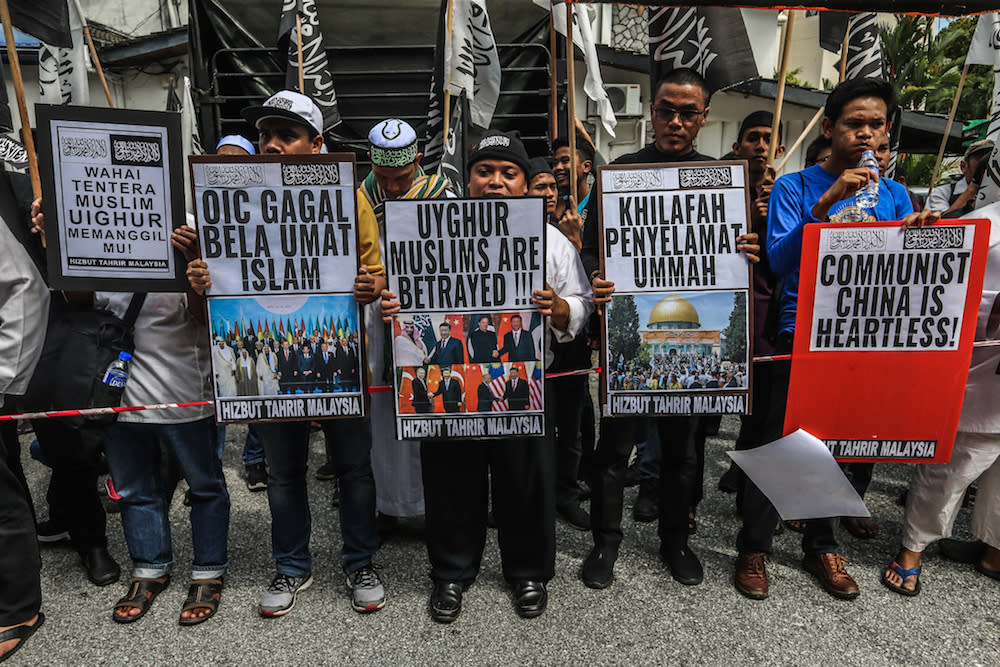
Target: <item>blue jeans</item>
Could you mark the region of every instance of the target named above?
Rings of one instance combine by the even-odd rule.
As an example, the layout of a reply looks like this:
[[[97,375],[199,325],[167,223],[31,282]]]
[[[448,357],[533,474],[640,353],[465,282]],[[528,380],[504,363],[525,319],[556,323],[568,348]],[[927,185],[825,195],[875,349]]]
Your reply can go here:
[[[244,465],[248,466],[264,462],[265,456],[263,447],[260,436],[257,429],[257,424],[250,423],[248,427],[247,435],[243,449],[242,457]]]
[[[296,577],[304,576],[312,571],[312,559],[309,550],[311,519],[307,493],[307,469],[309,430],[309,422],[287,422],[283,423],[257,423],[256,428],[263,444],[268,470],[268,497],[271,514],[272,552],[278,573]],[[343,546],[342,563],[345,572],[350,573],[369,565],[378,545],[376,526],[375,487],[370,458],[371,440],[370,421],[366,419],[354,418],[322,421],[324,431],[332,442],[333,461],[341,490],[340,520]]]
[[[190,488],[190,515],[193,550],[192,579],[219,578],[227,568],[230,501],[220,461],[216,454],[216,428],[212,417],[194,422],[178,424],[115,423],[109,430],[105,446],[110,473],[122,498],[119,503],[125,537],[133,563],[133,577],[156,578],[169,573],[173,560],[168,502],[162,480],[159,446],[169,448]]]

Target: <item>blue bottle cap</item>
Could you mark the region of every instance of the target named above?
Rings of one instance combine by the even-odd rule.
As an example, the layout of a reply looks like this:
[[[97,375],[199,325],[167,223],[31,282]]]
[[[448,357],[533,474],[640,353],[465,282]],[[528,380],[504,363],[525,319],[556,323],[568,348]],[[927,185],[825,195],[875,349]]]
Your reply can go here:
[[[121,351],[123,352],[120,352],[118,357],[120,361],[128,362],[132,357],[131,353],[125,351]]]

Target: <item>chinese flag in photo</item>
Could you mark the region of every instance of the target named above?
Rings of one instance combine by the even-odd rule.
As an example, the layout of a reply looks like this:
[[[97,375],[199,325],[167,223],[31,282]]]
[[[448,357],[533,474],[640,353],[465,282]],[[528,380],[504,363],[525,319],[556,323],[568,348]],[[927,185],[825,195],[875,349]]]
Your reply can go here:
[[[426,380],[428,388],[428,392],[432,394],[437,391],[441,378],[440,366],[436,365],[432,365],[427,368]],[[437,396],[432,399],[432,413],[444,413],[442,396]]]
[[[482,372],[478,364],[469,364],[464,367],[464,375],[466,399],[465,402],[467,412],[476,412],[478,409],[478,389],[482,379]]]
[[[445,321],[451,325],[451,336],[456,339],[461,343],[463,350],[463,355],[467,355],[467,350],[465,336],[464,317],[460,314],[453,314],[445,317]]]

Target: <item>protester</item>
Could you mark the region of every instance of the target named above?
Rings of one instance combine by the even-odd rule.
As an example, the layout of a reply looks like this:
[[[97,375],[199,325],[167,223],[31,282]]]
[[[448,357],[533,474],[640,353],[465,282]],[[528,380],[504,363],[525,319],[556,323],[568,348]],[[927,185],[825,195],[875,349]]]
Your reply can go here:
[[[275,617],[287,614],[294,606],[297,595],[312,585],[312,559],[309,549],[311,519],[305,479],[309,447],[309,422],[262,422],[256,424],[264,447],[268,471],[267,491],[271,516],[272,553],[276,562],[276,573],[259,602],[258,611],[264,617]],[[386,601],[385,589],[371,562],[377,546],[375,522],[375,491],[370,462],[370,439],[368,419],[323,420],[322,429],[335,444],[334,451],[342,495],[340,507],[343,567],[354,610],[363,613],[383,608]],[[244,109],[243,116],[258,129],[261,154],[319,154],[323,148],[322,113],[313,101],[300,93],[284,90],[270,97],[263,105]],[[282,393],[296,390],[292,383],[299,381],[296,354],[285,339],[276,366]],[[359,222],[361,263],[377,273],[382,264],[378,253],[377,228]],[[212,284],[207,266],[201,259],[189,263],[187,274],[192,288],[201,294]]]
[[[661,482],[659,486],[659,524],[660,552],[674,579],[686,585],[700,584],[703,578],[703,569],[697,556],[688,545],[690,510],[696,494],[698,449],[704,446],[704,435],[699,417],[664,417],[653,420],[661,443]],[[640,420],[629,418],[605,419],[601,423],[601,436],[597,446],[591,505],[594,546],[581,567],[581,577],[587,586],[604,589],[613,582],[613,570],[622,538],[621,523],[626,465]],[[683,68],[672,71],[657,84],[651,112],[654,141],[639,151],[616,160],[613,164],[631,164],[702,161],[712,159],[694,150],[694,142],[709,113],[710,91],[704,79],[695,71]],[[600,271],[600,246],[596,224],[586,224],[584,228],[582,257],[593,287],[595,303],[607,304],[614,290],[614,283],[603,278]],[[757,234],[752,232],[737,237],[738,249],[752,261],[757,261]],[[588,221],[597,220],[597,198],[591,200]]]
[[[776,354],[791,353],[795,326],[802,233],[804,225],[814,222],[856,220],[901,220],[913,211],[904,187],[888,179],[881,179],[868,168],[858,166],[863,150],[874,151],[888,133],[897,102],[891,85],[881,79],[850,79],[837,86],[828,96],[822,123],[823,134],[831,141],[831,154],[827,160],[798,173],[786,175],[777,180],[770,199],[767,238],[767,254],[773,270],[782,280]],[[747,597],[762,599],[770,594],[764,561],[771,550],[773,535],[778,516],[768,499],[749,481],[744,488],[742,517],[744,523],[737,540],[736,588]],[[802,545],[805,556],[802,563],[804,569],[814,575],[829,594],[842,599],[853,599],[859,595],[858,586],[845,568],[846,558],[838,554],[834,519],[807,520]],[[782,434],[790,368],[789,361],[774,362],[771,396],[767,420],[759,445],[778,439]],[[879,182],[879,202],[873,210],[861,208],[854,199],[858,189],[873,178]]]
[[[40,560],[30,499],[20,462],[20,449],[15,429],[12,439],[6,429],[0,429],[0,661],[6,660],[19,650],[44,623],[45,617],[41,612]],[[49,294],[44,281],[25,250],[8,228],[6,220],[0,220],[0,318],[0,407],[4,406],[5,396],[22,395],[26,390],[42,350],[45,329],[49,306]]]
[[[996,401],[1000,380],[997,370],[1000,359],[1000,346],[973,348],[963,405],[950,461],[942,465],[916,465],[907,497],[900,548],[895,558],[882,573],[881,580],[888,589],[906,596],[915,596],[921,592],[920,574],[923,553],[930,544],[950,536],[968,487],[978,479],[978,491],[972,514],[971,531],[977,541],[965,544],[942,544],[942,553],[949,554],[958,551],[957,546],[968,555],[960,559],[972,561],[976,572],[1000,582],[1000,412]],[[996,340],[1000,333],[1000,203],[992,203],[965,215],[970,218],[987,218],[990,222],[989,245],[983,291],[976,324],[976,340]],[[938,213],[931,216],[923,215],[920,221],[924,223],[938,219]],[[914,222],[915,215],[905,222]]]
[[[559,516],[572,526],[580,530],[589,530],[591,526],[589,513],[580,505],[584,494],[579,482],[582,454],[582,446],[579,437],[582,415],[589,397],[589,382],[586,374],[562,374],[590,368],[590,349],[585,331],[581,331],[573,340],[565,343],[552,341],[549,346],[554,358],[548,369],[560,375],[545,382],[546,412],[552,415],[554,427],[546,431],[546,440],[555,453],[556,469],[556,509]],[[567,207],[560,221],[555,215],[557,199],[556,178],[544,158],[533,158],[530,163],[529,195],[540,195],[546,197],[546,211],[549,224],[557,227],[575,247],[579,249],[582,218],[574,208]],[[582,185],[586,188],[586,177]],[[556,156],[562,155],[557,149]],[[590,161],[586,165],[589,171]]]
[[[962,177],[952,183],[935,187],[930,191],[925,207],[930,210],[940,213],[942,218],[957,218],[969,213],[975,209],[978,186],[974,180],[974,175],[980,163],[984,160],[988,159],[994,148],[994,143],[992,139],[985,139],[973,143],[968,147],[960,164]]]
[[[547,583],[554,575],[555,547],[554,511],[555,507],[552,451],[536,438],[513,437],[487,445],[465,440],[423,440],[421,448],[426,508],[426,537],[434,587],[430,597],[431,618],[439,622],[454,622],[461,610],[463,592],[477,576],[485,544],[489,493],[491,487],[504,578],[512,589],[516,612],[527,619],[544,613],[548,600]],[[546,227],[546,289],[534,291],[533,302],[546,319],[549,335],[560,341],[570,340],[580,330],[591,309],[590,294],[580,261],[571,244],[552,226]],[[472,198],[525,196],[528,186],[529,159],[518,134],[488,130],[468,158],[469,190]],[[395,294],[385,290],[382,305],[387,319],[401,309]]]

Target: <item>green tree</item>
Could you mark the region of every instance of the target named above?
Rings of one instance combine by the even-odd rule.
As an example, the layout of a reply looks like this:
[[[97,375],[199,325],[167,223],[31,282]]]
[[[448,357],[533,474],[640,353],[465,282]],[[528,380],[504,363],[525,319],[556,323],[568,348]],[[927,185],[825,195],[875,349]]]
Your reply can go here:
[[[608,338],[610,359],[608,363],[617,364],[619,358],[623,356],[626,361],[635,360],[638,356],[641,343],[639,332],[639,321],[638,312],[633,295],[614,296],[608,315]]]
[[[736,292],[734,296],[734,304],[730,316],[729,323],[723,332],[725,339],[724,358],[728,359],[737,363],[745,363],[747,356],[747,340],[746,317],[747,310],[746,296],[745,292]]]
[[[637,360],[640,365],[644,366],[648,366],[652,360],[652,355],[650,347],[647,343],[641,343],[638,351]]]

